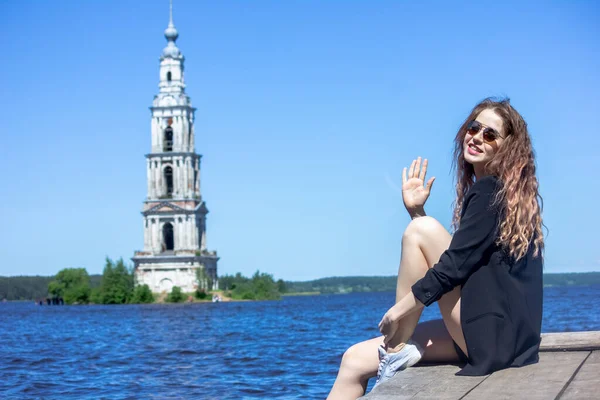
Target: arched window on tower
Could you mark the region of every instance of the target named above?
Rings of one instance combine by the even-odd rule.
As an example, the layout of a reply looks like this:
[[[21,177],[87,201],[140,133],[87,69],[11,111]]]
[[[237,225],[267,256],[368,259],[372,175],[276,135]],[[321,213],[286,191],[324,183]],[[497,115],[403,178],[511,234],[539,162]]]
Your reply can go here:
[[[171,126],[169,126],[165,129],[164,133],[163,150],[163,151],[168,152],[172,151],[173,149],[173,130]]]
[[[163,246],[164,251],[170,251],[174,250],[174,242],[173,225],[170,223],[165,223],[163,226],[163,240],[164,248]]]
[[[170,71],[168,71],[167,74],[167,81],[170,82],[171,82],[172,78],[172,75]]]
[[[167,166],[164,170],[164,176],[166,184],[166,192],[167,196],[172,196],[173,192],[173,170],[171,166]]]

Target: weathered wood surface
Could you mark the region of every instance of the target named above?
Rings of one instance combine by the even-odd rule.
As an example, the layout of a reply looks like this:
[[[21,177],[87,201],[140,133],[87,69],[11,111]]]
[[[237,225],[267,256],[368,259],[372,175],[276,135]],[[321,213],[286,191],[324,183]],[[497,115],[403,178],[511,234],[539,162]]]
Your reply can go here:
[[[478,386],[471,391],[464,399],[468,400],[483,399],[517,399],[524,398],[534,400],[555,399],[569,381],[579,367],[589,354],[589,352],[555,352],[540,354],[540,363],[518,368],[511,368],[495,372],[488,377]]]
[[[599,381],[600,369],[600,351],[594,351],[588,358],[575,376],[572,382],[568,386],[560,399],[564,400],[581,399],[585,400],[600,399],[600,385]]]
[[[393,380],[383,383],[372,390],[368,395],[363,397],[363,399],[392,399],[396,400],[417,399],[445,399],[449,400],[458,399],[471,389],[480,383],[486,378],[485,376],[473,377],[461,377],[458,380],[454,374],[460,370],[459,366],[447,365],[440,365],[438,366],[426,366],[410,368],[395,376]]]
[[[546,333],[541,335],[542,339],[540,347],[540,351],[568,351],[591,350],[600,350],[600,331],[592,331],[588,332],[575,332],[553,333]]]
[[[371,400],[438,399],[463,399],[467,400],[482,399],[490,400],[503,399],[600,399],[600,332],[572,332],[542,335],[540,363],[519,368],[512,368],[499,371],[487,376],[477,377],[469,377],[455,376],[459,366],[447,365],[423,366],[410,368],[396,375],[393,379],[378,386],[361,399]]]

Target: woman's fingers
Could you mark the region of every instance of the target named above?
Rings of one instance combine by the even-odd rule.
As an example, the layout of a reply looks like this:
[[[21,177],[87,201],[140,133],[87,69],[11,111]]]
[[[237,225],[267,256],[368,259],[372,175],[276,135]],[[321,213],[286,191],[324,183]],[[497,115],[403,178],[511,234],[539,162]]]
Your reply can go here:
[[[415,160],[413,160],[408,171],[408,177],[405,171],[407,171],[406,166],[403,170],[402,178],[403,184],[407,182],[407,180],[414,178],[420,179],[421,181],[425,181],[428,165],[428,160],[419,157]],[[427,183],[429,184],[432,180]]]
[[[388,344],[393,337],[394,337],[396,331],[397,330],[392,328],[385,333],[383,333],[384,337],[383,339],[384,347],[386,347],[387,349]]]
[[[416,178],[418,178],[420,173],[421,165],[421,157],[418,157],[416,161],[414,173],[413,177]]]
[[[430,191],[432,186],[434,181],[435,181],[435,177],[431,177],[433,178],[430,178],[426,185],[426,189],[429,193]]]
[[[420,180],[425,181],[426,173],[428,164],[428,160],[424,158],[422,168],[419,177]]]
[[[378,326],[379,331],[385,336],[385,332],[387,329],[385,317],[385,315],[380,322]]]
[[[408,174],[409,179],[413,178],[414,174],[415,164],[416,164],[416,160],[413,160],[410,167],[409,172],[409,176]]]

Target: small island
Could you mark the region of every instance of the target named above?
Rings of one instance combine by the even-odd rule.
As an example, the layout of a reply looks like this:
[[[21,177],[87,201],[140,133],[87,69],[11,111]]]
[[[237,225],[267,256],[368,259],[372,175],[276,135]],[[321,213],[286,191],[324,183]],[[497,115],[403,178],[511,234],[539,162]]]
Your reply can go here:
[[[134,275],[133,267],[126,265],[123,259],[114,261],[107,257],[102,275],[89,275],[85,268],[64,268],[53,277],[32,276],[0,277],[0,300],[9,301],[18,301],[33,300],[38,305],[107,304],[126,304],[218,302],[260,300],[279,300],[285,291],[285,284],[283,280],[275,281],[272,275],[257,271],[249,278],[240,274],[219,276],[218,289],[208,290],[200,286],[192,293],[183,292],[180,287],[174,286],[170,292],[153,293],[147,285],[136,285]],[[206,278],[199,269],[197,280],[201,283]],[[211,282],[207,287],[214,287]]]

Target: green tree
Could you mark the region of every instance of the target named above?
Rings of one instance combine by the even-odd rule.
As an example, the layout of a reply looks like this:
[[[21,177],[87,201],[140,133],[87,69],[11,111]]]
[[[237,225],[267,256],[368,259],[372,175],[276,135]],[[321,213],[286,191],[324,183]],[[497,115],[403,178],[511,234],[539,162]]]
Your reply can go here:
[[[278,292],[282,294],[287,292],[287,287],[285,282],[281,279],[280,278],[277,282],[277,288]]]
[[[137,304],[154,303],[154,297],[148,285],[144,284],[145,285],[140,285],[136,286],[133,292],[132,296],[129,301],[130,303]]]
[[[48,284],[48,293],[57,297],[62,297],[67,304],[80,303],[86,303],[89,301],[90,293],[90,280],[87,271],[83,268],[67,268],[62,270],[56,275],[55,279]]]
[[[235,276],[231,275],[221,275],[219,278],[219,288],[222,290],[235,290],[238,284],[244,283],[248,281],[248,278],[244,277],[238,272]]]
[[[182,292],[181,288],[177,286],[174,286],[171,292],[167,297],[166,301],[175,303],[183,301],[185,298],[184,294]]]
[[[99,292],[98,301],[104,304],[126,304],[132,296],[134,287],[133,280],[133,272],[127,268],[122,258],[119,259],[116,263],[107,257]]]
[[[90,303],[98,304],[102,304],[102,295],[99,287],[96,287],[91,289],[90,300],[89,298]]]
[[[15,276],[13,277],[0,277],[0,301],[4,299],[9,300],[40,300],[46,298],[48,295],[48,285],[55,277],[33,276]]]
[[[245,277],[238,273],[234,276],[228,275],[224,275],[219,278],[219,285],[220,289],[228,291],[234,299],[261,300],[272,300],[279,299],[281,295],[281,290],[286,286],[283,281],[276,283],[271,275],[258,271],[250,278]]]
[[[277,285],[274,280],[272,275],[265,273],[261,273],[258,271],[252,276],[252,289],[256,294],[256,299],[263,299],[272,300],[280,298],[280,293]]]

